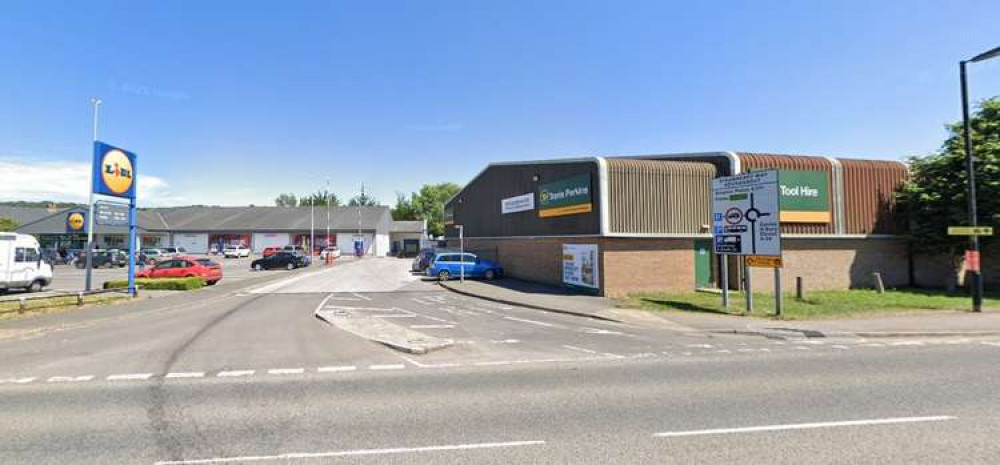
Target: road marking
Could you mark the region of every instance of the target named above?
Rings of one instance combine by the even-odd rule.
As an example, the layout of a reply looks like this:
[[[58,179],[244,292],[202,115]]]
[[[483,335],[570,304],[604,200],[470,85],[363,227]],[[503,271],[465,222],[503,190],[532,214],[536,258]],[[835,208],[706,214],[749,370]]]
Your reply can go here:
[[[418,316],[415,314],[384,314],[382,315],[372,315],[373,318],[413,318]]]
[[[456,324],[457,322],[436,317],[435,317],[421,313],[414,312],[410,312],[412,313],[419,316],[433,321],[437,321],[446,324]]]
[[[366,301],[371,301],[372,299],[366,296],[359,294],[355,292],[351,294],[357,297]]]
[[[502,340],[491,340],[490,342],[493,344],[516,344],[521,342],[520,340],[514,339],[506,339]]]
[[[716,350],[717,353],[732,353],[732,351],[727,349]]]
[[[387,370],[404,369],[406,365],[400,364],[387,364],[383,365],[370,365],[369,368],[371,370]]]
[[[525,323],[537,325],[545,327],[554,327],[557,325],[550,323],[544,322],[508,316],[504,316],[503,319]]]
[[[925,342],[921,341],[897,341],[899,342],[894,342],[890,343],[890,345],[895,346],[923,346]]]
[[[305,369],[303,368],[282,368],[278,369],[270,369],[266,372],[269,374],[276,375],[281,375],[300,374],[304,373]]]
[[[713,347],[711,344],[687,344],[686,347],[691,348],[702,348],[709,349]]]
[[[790,430],[812,429],[838,427],[878,425],[921,422],[942,421],[956,419],[952,416],[927,416],[923,417],[907,417],[860,420],[789,424],[715,429],[693,430],[656,433],[654,437],[684,437],[691,436],[762,432]]]
[[[849,350],[850,348],[850,347],[843,345],[832,345],[831,347],[835,349],[845,350]]]
[[[217,374],[217,377],[236,377],[249,376],[254,374],[256,370],[234,370],[230,371],[222,371]]]
[[[295,459],[308,459],[355,456],[378,455],[467,450],[544,445],[546,441],[536,440],[529,441],[515,441],[465,444],[402,448],[370,449],[363,449],[310,453],[286,453],[277,455],[232,457],[226,457],[203,459],[168,461],[158,461],[154,465],[188,465],[243,462],[274,461],[285,461]]]
[[[352,365],[350,366],[331,366],[320,367],[316,370],[321,373],[354,371],[358,368]]]
[[[24,384],[29,383],[39,378],[36,377],[26,377],[22,378],[11,378],[0,380],[0,384],[11,383],[20,384]]]
[[[107,376],[106,380],[111,381],[143,380],[147,380],[154,375],[151,373],[136,373],[132,374],[119,374],[111,375]]]
[[[599,351],[579,347],[570,345],[562,345],[562,347],[567,349],[586,353],[591,354],[597,354],[598,352]]]
[[[182,378],[201,378],[205,376],[205,372],[173,372],[165,374],[165,378],[169,379]]]
[[[411,325],[410,328],[415,329],[450,329],[456,326],[452,324],[419,324],[417,325]]]
[[[84,376],[69,377],[67,376],[53,376],[48,378],[47,382],[53,383],[54,382],[73,382],[90,381],[95,377],[92,375],[86,375]]]
[[[582,332],[590,334],[611,335],[623,335],[624,333],[618,331],[614,331],[605,329],[593,328],[586,327],[581,329]]]
[[[981,344],[1000,347],[1000,342],[985,341],[981,341]]]
[[[514,363],[510,361],[490,361],[486,362],[477,362],[472,365],[479,366],[491,366],[508,365]]]

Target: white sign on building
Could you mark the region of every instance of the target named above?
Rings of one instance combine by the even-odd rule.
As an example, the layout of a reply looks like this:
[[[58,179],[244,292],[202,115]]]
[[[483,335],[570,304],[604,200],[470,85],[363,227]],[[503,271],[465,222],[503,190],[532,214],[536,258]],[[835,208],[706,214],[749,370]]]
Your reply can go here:
[[[534,210],[535,206],[534,201],[534,192],[502,199],[501,204],[501,208],[502,214],[514,213],[524,211]]]
[[[778,170],[752,172],[744,174],[714,179],[712,184],[713,204],[713,241],[716,254],[731,255],[781,256],[780,231],[780,216],[778,186]]]
[[[563,282],[566,284],[596,289],[600,288],[598,254],[598,246],[595,244],[563,244]]]

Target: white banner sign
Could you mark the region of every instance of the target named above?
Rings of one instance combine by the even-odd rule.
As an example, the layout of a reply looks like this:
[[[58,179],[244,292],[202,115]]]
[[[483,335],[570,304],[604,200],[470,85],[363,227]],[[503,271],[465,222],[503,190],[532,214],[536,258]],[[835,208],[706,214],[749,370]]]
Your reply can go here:
[[[502,199],[501,204],[501,208],[502,214],[514,213],[524,211],[534,210],[535,207],[534,202],[534,193],[528,193],[526,194],[520,195],[513,197]]]
[[[778,172],[773,171],[759,171],[733,176],[717,178],[713,180],[712,190],[713,198],[713,234],[716,254],[734,255],[781,256],[778,186]]]
[[[599,277],[598,246],[595,244],[563,244],[563,282],[566,284],[597,289],[599,288]]]

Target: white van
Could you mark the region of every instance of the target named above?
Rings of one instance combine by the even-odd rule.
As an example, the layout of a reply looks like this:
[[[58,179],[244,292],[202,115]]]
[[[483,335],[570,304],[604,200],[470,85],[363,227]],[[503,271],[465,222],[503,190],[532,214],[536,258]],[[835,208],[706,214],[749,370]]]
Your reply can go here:
[[[52,266],[42,260],[39,243],[34,236],[12,233],[0,233],[0,292],[11,289],[22,288],[32,292],[38,292],[52,282]]]

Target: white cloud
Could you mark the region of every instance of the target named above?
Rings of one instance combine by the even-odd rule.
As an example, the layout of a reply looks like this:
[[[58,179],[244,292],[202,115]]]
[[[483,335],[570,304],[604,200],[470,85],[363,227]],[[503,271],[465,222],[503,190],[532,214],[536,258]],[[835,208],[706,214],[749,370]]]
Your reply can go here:
[[[61,161],[32,161],[17,159],[0,159],[0,201],[14,200],[37,201],[47,200],[86,203],[89,194],[90,178],[90,165],[86,163]],[[176,205],[184,203],[185,198],[171,195],[169,184],[160,177],[141,174],[138,178],[138,201],[140,206],[157,206]]]

